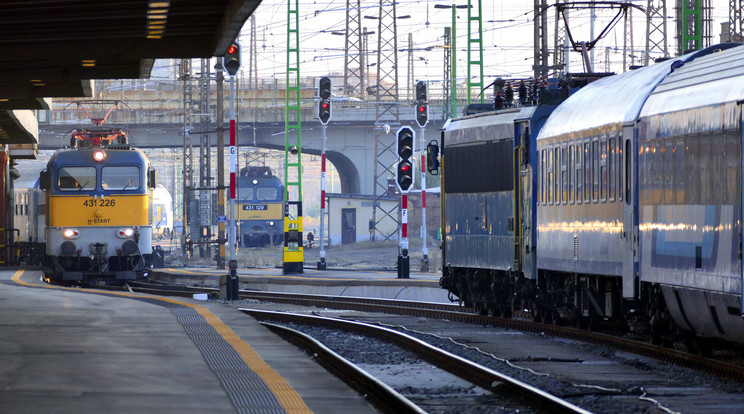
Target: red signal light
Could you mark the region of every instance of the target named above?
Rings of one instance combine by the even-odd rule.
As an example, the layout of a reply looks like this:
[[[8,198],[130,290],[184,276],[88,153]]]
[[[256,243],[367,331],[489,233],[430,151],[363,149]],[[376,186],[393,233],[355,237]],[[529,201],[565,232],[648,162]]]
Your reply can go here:
[[[410,165],[406,164],[401,166],[401,171],[404,172],[409,172],[407,171],[411,169]]]
[[[420,112],[424,112],[426,111],[426,107],[423,105],[419,105],[418,107],[418,111]]]
[[[323,102],[321,105],[323,109],[327,109],[329,106],[328,102]]]
[[[227,53],[230,54],[234,54],[236,52],[237,48],[233,45],[232,45],[228,48]]]

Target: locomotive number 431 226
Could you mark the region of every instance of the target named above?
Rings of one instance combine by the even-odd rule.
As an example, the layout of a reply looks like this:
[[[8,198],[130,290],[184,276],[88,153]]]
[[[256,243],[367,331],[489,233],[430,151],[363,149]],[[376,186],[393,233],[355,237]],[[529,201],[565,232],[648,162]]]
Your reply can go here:
[[[83,202],[83,206],[90,207],[114,207],[116,204],[116,199],[110,198],[104,199],[87,199]]]

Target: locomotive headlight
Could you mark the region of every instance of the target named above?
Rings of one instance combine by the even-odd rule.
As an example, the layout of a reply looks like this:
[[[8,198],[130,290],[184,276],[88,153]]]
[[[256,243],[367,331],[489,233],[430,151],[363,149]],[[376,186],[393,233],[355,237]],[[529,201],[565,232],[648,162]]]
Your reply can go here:
[[[65,239],[72,239],[77,238],[79,234],[79,230],[75,229],[71,229],[69,228],[63,230],[62,234]]]
[[[134,229],[132,228],[123,228],[118,230],[118,237],[123,238],[129,238],[133,236],[134,234]]]
[[[105,159],[106,155],[104,151],[100,150],[97,150],[93,152],[93,157],[94,161],[99,162],[103,161]]]

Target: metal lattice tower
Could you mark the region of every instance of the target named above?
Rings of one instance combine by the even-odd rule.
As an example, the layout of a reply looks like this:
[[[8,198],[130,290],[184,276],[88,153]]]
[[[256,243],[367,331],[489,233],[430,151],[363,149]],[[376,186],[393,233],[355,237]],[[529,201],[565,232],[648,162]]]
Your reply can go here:
[[[669,57],[667,32],[667,18],[666,20],[667,11],[666,0],[648,0],[646,11],[646,51],[643,64],[647,66],[650,62],[652,54],[660,55],[660,57],[665,58]]]
[[[301,122],[300,48],[299,37],[299,0],[289,0],[288,5],[287,32],[287,51],[285,111],[285,175],[284,212],[284,256],[283,273],[303,273],[304,254],[303,249],[302,203]]]
[[[258,86],[257,61],[257,46],[256,25],[255,14],[252,14],[250,20],[250,30],[249,51],[248,74],[248,89],[256,90]]]
[[[485,97],[483,90],[484,85],[483,80],[483,53],[482,30],[482,8],[480,0],[468,0],[468,39],[467,58],[468,62],[467,81],[467,103],[470,104],[474,91],[476,97],[480,95],[480,103],[484,103]],[[473,2],[478,4],[473,8]],[[476,28],[472,28],[475,24]]]
[[[413,34],[409,32],[408,36],[408,40],[407,59],[408,65],[406,91],[406,102],[413,102],[412,93],[412,89],[415,81],[414,72],[414,67],[413,44]]]
[[[534,0],[533,14],[534,18],[533,24],[534,30],[534,59],[533,68],[535,80],[547,76],[548,72],[548,56],[549,54],[548,45],[547,0]]]
[[[396,4],[395,0],[380,0],[378,28],[376,107],[375,130],[375,148],[376,160],[374,168],[374,199],[372,219],[374,223],[372,239],[377,240],[379,234],[384,240],[389,240],[397,235],[398,207],[387,209],[379,200],[390,193],[392,186],[390,177],[395,177],[394,164],[397,159],[397,155],[395,151],[395,139],[390,137],[387,132],[397,129],[400,125],[398,79]],[[396,230],[389,233],[382,233],[379,224],[385,221],[391,221],[396,223]]]
[[[634,47],[632,13],[634,8],[629,7],[624,15],[624,30],[623,53],[622,71],[624,72],[628,70],[628,57],[630,57],[630,66],[635,66],[635,51]]]
[[[678,54],[682,54],[688,50],[696,50],[704,48],[710,45],[711,37],[711,26],[712,22],[710,0],[677,0],[677,26]]]
[[[730,36],[729,41],[737,42],[741,42],[744,37],[744,1],[740,0],[729,0],[729,32]]]
[[[566,73],[568,72],[568,65],[569,59],[568,55],[569,51],[568,40],[566,34],[566,28],[561,17],[561,13],[557,7],[556,8],[554,27],[554,44],[553,65],[554,71]],[[556,0],[556,4],[562,2],[564,3],[568,0]],[[568,18],[567,13],[565,18]]]
[[[346,0],[346,7],[345,53],[344,66],[344,79],[343,88],[345,95],[351,96],[355,95],[360,96],[364,93],[365,87],[365,56],[362,52],[362,37],[361,14],[360,0]]]
[[[211,257],[211,248],[209,242],[212,236],[211,226],[212,220],[212,191],[207,189],[212,186],[211,165],[211,147],[210,136],[207,132],[210,128],[211,119],[210,114],[210,83],[211,71],[210,65],[211,59],[201,58],[201,74],[199,78],[199,87],[200,95],[199,108],[201,129],[200,140],[199,163],[200,168],[199,179],[199,202],[197,206],[199,221],[199,249],[200,257]]]
[[[451,99],[452,101],[451,91],[453,79],[452,78],[452,72],[451,51],[452,47],[451,42],[451,27],[444,27],[444,37],[443,35],[444,45],[443,49],[444,55],[444,73],[443,80],[444,78],[443,91],[443,101],[442,120],[444,121],[450,117],[453,117],[457,114],[451,112],[452,104]]]
[[[194,108],[193,91],[191,80],[192,67],[190,59],[181,59],[181,71],[180,78],[182,82],[183,92],[183,129],[184,133],[183,146],[182,188],[180,204],[181,208],[181,220],[183,224],[183,230],[181,238],[182,249],[186,247],[187,238],[191,238],[191,227],[189,222],[194,203],[192,201],[193,196],[192,192],[193,184],[193,145],[191,137],[191,131],[193,127],[192,113]]]

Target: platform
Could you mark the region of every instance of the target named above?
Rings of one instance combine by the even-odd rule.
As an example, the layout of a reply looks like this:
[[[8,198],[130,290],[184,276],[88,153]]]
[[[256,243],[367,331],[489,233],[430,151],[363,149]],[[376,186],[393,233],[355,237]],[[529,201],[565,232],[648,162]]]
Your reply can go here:
[[[396,272],[360,270],[321,270],[305,268],[302,273],[284,275],[281,268],[243,268],[237,270],[241,290],[250,290],[295,293],[382,298],[445,303],[451,303],[447,295],[447,291],[439,287],[439,275],[432,273],[411,273],[409,278],[399,279]],[[175,268],[153,269],[149,279],[192,286],[219,287],[220,276],[229,274],[229,270],[219,270],[215,268]]]
[[[306,355],[239,311],[225,304],[87,289],[51,287],[40,281],[40,271],[6,271],[0,273],[0,412],[15,413],[281,413],[375,413],[364,399],[314,362]]]

